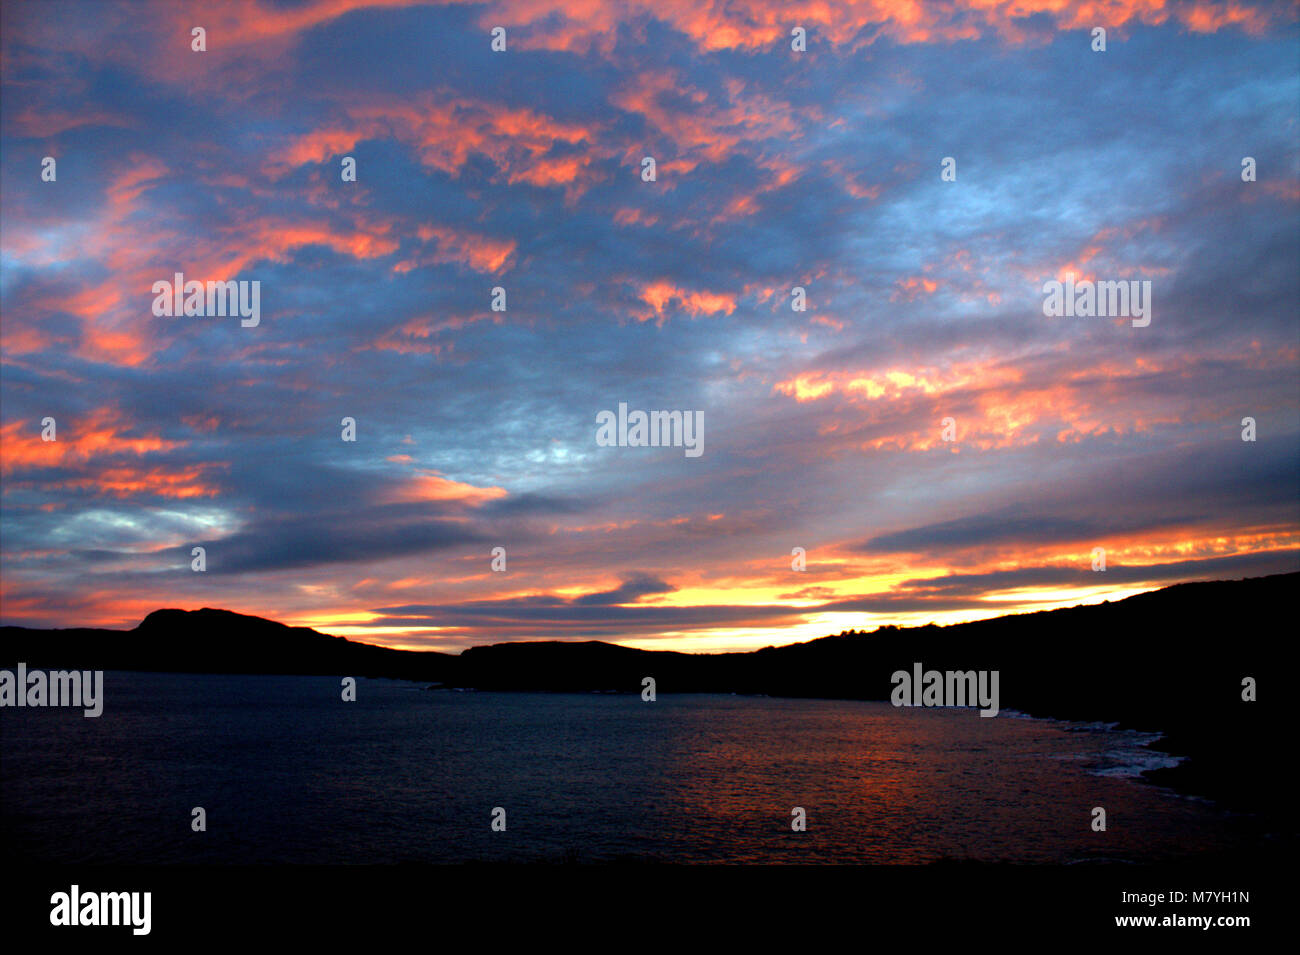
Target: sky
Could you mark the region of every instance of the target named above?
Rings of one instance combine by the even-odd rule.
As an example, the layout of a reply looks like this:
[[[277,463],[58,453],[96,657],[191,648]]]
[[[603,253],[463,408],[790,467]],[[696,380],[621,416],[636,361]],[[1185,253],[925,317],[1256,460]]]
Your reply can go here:
[[[517,639],[596,639],[655,649],[742,650],[884,625],[940,624],[1128,596],[1178,582],[1300,571],[1300,27],[1295,3],[1015,0],[816,2],[649,0],[66,2],[30,0],[0,14],[0,624],[129,628],[158,607],[222,607],[390,646],[447,650]],[[626,408],[683,411],[701,424],[700,452],[599,442],[597,417]],[[155,282],[258,282],[260,318],[155,314]],[[1149,288],[1149,325],[1121,315],[1046,315],[1045,284],[1069,279]]]

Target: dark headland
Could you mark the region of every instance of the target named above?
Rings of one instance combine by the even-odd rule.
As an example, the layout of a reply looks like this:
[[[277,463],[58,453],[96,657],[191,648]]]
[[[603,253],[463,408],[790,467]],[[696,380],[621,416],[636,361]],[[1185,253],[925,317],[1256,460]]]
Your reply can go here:
[[[520,691],[640,691],[643,677],[654,676],[658,693],[703,692],[872,700],[889,699],[891,674],[920,662],[928,670],[999,670],[1001,707],[1041,717],[1108,722],[1163,734],[1158,749],[1187,757],[1179,767],[1148,772],[1150,781],[1278,819],[1290,803],[1281,768],[1289,758],[1290,680],[1294,675],[1294,604],[1300,573],[1249,579],[1181,584],[1114,602],[1016,615],[956,625],[850,631],[798,644],[739,653],[699,654],[632,649],[599,642],[526,641],[468,648],[459,655],[387,649],[223,610],[158,610],[132,630],[0,628],[0,666],[42,668],[390,677],[465,688]],[[1257,702],[1242,701],[1242,680],[1257,680]]]

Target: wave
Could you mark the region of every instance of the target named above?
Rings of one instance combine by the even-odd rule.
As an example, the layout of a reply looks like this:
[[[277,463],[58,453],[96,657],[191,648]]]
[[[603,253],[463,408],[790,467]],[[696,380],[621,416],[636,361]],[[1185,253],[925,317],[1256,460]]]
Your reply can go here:
[[[1139,778],[1147,771],[1179,766],[1186,758],[1149,748],[1162,738],[1161,733],[1118,728],[1118,721],[1074,721],[1032,716],[1015,710],[1006,709],[1000,714],[1016,719],[1053,723],[1071,732],[1095,734],[1104,739],[1096,752],[1057,755],[1052,758],[1065,761],[1080,761],[1088,775],[1112,778]]]

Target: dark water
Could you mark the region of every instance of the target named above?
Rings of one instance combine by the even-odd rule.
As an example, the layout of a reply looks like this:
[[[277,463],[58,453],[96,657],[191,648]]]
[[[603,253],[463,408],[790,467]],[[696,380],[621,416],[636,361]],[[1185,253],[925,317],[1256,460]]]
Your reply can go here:
[[[895,709],[886,703],[663,695],[650,704],[635,696],[432,692],[410,683],[360,679],[357,702],[342,703],[338,678],[182,675],[105,673],[105,710],[98,720],[64,708],[0,710],[0,815],[6,856],[53,862],[172,863],[358,863],[500,861],[611,861],[918,863],[946,859],[1059,863],[1105,859],[1155,863],[1225,851],[1248,859],[1255,838],[1241,823],[1208,804],[1156,789],[1132,777],[1141,766],[1167,764],[1132,733],[1003,715],[981,719],[975,710]],[[191,808],[207,810],[208,832],[191,832]],[[807,810],[807,832],[791,832],[791,808]],[[1106,808],[1108,831],[1090,830],[1092,807]],[[506,832],[490,830],[492,809],[506,808]]]

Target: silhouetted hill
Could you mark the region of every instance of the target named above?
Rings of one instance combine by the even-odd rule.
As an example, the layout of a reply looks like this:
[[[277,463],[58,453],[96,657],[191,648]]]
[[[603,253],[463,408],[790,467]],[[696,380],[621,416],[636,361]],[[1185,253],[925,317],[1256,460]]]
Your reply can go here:
[[[0,661],[11,667],[20,660],[33,667],[184,672],[381,676],[437,681],[444,679],[456,657],[438,652],[413,653],[360,643],[301,627],[292,627],[255,616],[207,608],[195,611],[168,609],[151,612],[135,629],[128,631],[97,629],[40,630],[16,627],[0,627]]]
[[[1191,756],[1183,766],[1150,774],[1159,782],[1244,805],[1280,810],[1285,789],[1275,781],[1288,717],[1282,709],[1295,657],[1290,617],[1300,573],[1245,580],[1183,584],[1112,603],[1008,616],[945,627],[881,628],[869,633],[851,631],[799,644],[741,653],[703,654],[639,650],[598,642],[517,642],[469,648],[459,655],[385,649],[223,610],[157,610],[132,631],[0,629],[0,666],[21,661],[33,667],[384,676],[495,690],[640,692],[643,677],[654,676],[658,693],[709,692],[888,700],[891,674],[920,662],[926,670],[1000,670],[1000,706],[1038,716],[1108,722],[1164,733],[1163,749]],[[1248,675],[1259,681],[1259,702],[1242,702],[1240,681]]]

